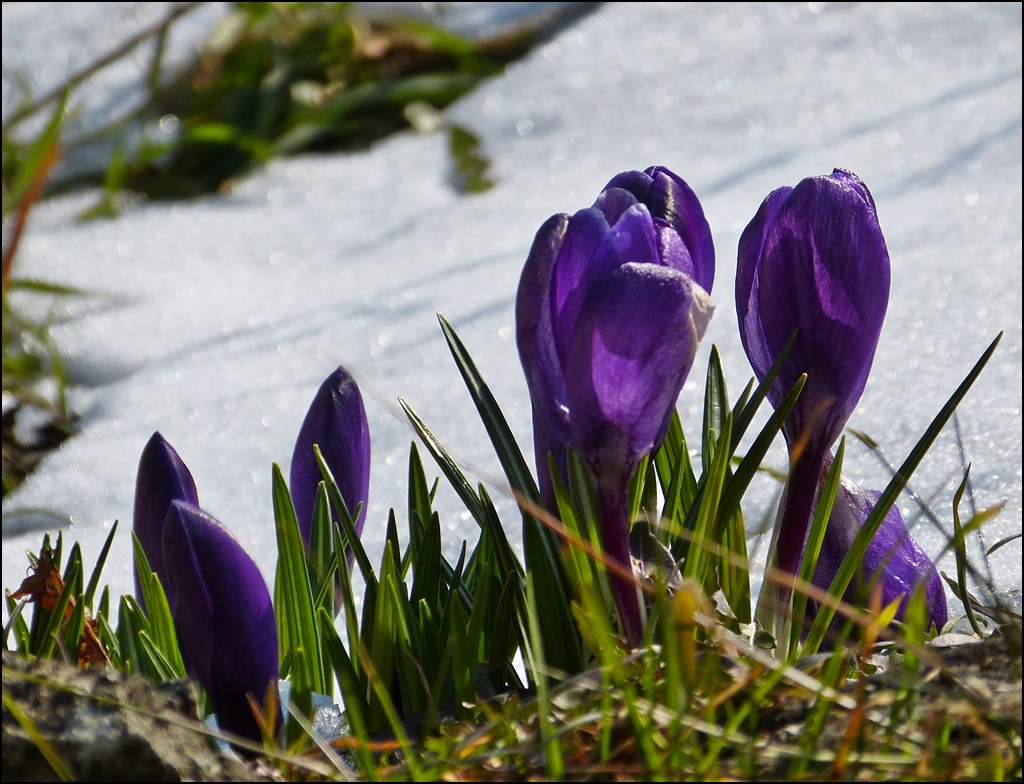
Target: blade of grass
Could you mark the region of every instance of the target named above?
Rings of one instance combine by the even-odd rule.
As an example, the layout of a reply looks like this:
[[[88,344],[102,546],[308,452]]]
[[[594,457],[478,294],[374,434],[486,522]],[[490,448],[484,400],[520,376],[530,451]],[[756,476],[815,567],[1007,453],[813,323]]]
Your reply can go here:
[[[840,483],[842,467],[845,455],[846,439],[843,435],[819,496],[799,572],[799,579],[806,583],[811,583]],[[788,648],[789,656],[792,660],[797,654],[807,606],[807,594],[795,589],[792,593],[792,611],[790,615],[790,638]],[[839,600],[843,597],[833,597]]]

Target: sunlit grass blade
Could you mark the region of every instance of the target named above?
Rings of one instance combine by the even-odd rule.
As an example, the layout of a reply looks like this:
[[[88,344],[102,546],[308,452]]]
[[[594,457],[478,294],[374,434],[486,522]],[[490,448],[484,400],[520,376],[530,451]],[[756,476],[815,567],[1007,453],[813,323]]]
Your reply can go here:
[[[164,682],[183,677],[180,673],[176,672],[174,667],[167,659],[156,643],[147,631],[139,630],[137,638],[148,658],[153,670],[153,678],[159,682]]]
[[[5,598],[8,612],[8,622],[4,625],[3,638],[3,648],[8,650],[8,641],[11,631],[15,632],[16,650],[24,656],[28,653],[29,629],[23,615],[24,609],[29,602],[29,597],[25,597],[17,601],[8,593]]]
[[[703,586],[708,587],[707,580],[714,579],[713,570],[706,567],[714,562],[707,547],[703,546],[705,542],[717,544],[719,539],[716,523],[719,504],[728,469],[730,455],[731,419],[731,412],[727,411],[722,424],[722,430],[709,457],[708,468],[702,477],[702,491],[699,497],[699,505],[693,530],[693,540],[687,549],[685,561],[682,572],[684,577],[693,577]]]
[[[56,776],[62,781],[74,781],[75,778],[63,760],[29,716],[25,713],[8,692],[6,686],[2,691],[3,708],[8,711],[39,751]]]
[[[410,557],[413,562],[417,562],[423,531],[423,526],[430,521],[433,512],[430,492],[428,487],[425,473],[416,443],[413,440],[410,445],[408,481],[408,496],[409,548]],[[403,562],[403,572],[409,566]]]
[[[841,439],[824,485],[820,491],[816,509],[809,532],[798,576],[801,581],[808,584],[812,583],[815,569],[840,483],[841,475],[845,454],[846,439],[844,435]],[[804,624],[808,596],[798,588],[792,594],[792,610],[790,614],[789,630],[790,640],[787,648],[784,641],[780,641],[780,650],[787,650],[790,657],[796,657]],[[832,597],[841,600],[841,596]]]
[[[709,470],[718,434],[722,433],[726,415],[729,410],[726,384],[719,351],[716,345],[712,345],[707,372],[704,400],[702,440],[702,466],[705,474]]]
[[[90,577],[84,596],[84,604],[88,609],[92,609],[95,592],[98,586],[99,580],[107,559],[112,542],[117,530],[119,521],[115,520],[112,525],[110,532],[106,538]]]
[[[81,597],[81,558],[69,558],[68,569],[65,573],[65,584],[59,595],[43,629],[40,637],[38,650],[34,653],[40,658],[51,658],[57,642],[56,636],[62,626],[66,611],[73,596]]]
[[[733,515],[740,507],[740,502],[750,483],[800,395],[807,378],[804,373],[797,381],[791,391],[787,394],[756,438],[733,475],[729,478],[723,490],[718,512],[719,524]],[[735,441],[731,448],[735,450]]]
[[[954,533],[953,542],[956,563],[957,581],[960,591],[960,595],[966,598],[968,594],[967,583],[967,561],[966,544],[959,511],[960,504],[969,481],[970,471],[970,465],[968,465],[963,478],[954,495],[952,505]],[[963,602],[966,616],[974,632],[980,636],[985,636],[973,610],[972,603],[968,600]]]
[[[376,581],[371,562],[366,554],[355,526],[355,520],[360,512],[360,506],[355,510],[349,510],[345,502],[331,471],[323,457],[318,445],[313,445],[313,451],[329,496],[332,502],[334,509],[338,514],[342,530],[345,536],[346,544],[351,550],[364,579],[368,583]]]
[[[418,555],[415,559],[412,592],[410,600],[415,607],[421,601],[425,601],[432,614],[436,616],[439,610],[441,570],[441,537],[439,516],[433,512],[420,543]],[[418,513],[414,510],[412,514],[418,517]]]
[[[526,586],[527,611],[530,633],[530,644],[527,649],[528,665],[533,674],[533,678],[537,691],[538,722],[544,751],[545,770],[550,781],[562,779],[565,767],[560,744],[555,732],[552,720],[551,705],[548,688],[548,678],[542,636],[539,623],[539,608],[531,574],[527,574]]]
[[[382,559],[378,590],[375,600],[375,609],[372,634],[369,640],[369,655],[376,678],[380,680],[383,690],[391,692],[394,682],[397,640],[398,633],[396,628],[398,621],[396,609],[391,597],[394,566],[394,557],[390,543],[386,542]],[[388,720],[386,711],[375,689],[370,693],[369,706],[369,727],[371,732],[379,732],[387,726]]]
[[[546,613],[541,622],[547,644],[546,651],[549,661],[574,673],[582,668],[578,639],[569,609],[571,589],[564,571],[558,537],[523,509],[523,542],[527,567],[537,575],[535,579],[544,583],[544,593],[553,604],[551,617],[556,619],[553,624]],[[541,502],[539,490],[505,418],[469,354],[452,325],[439,313],[438,319],[452,355],[476,407],[511,487],[526,500],[539,506]],[[504,535],[500,530],[490,532],[500,557],[504,559],[506,547],[502,542]]]
[[[133,551],[136,571],[142,588],[151,638],[175,677],[184,677],[185,671],[179,648],[173,619],[167,598],[158,577],[151,569],[141,543],[133,531],[132,534]]]
[[[889,510],[897,499],[924,456],[988,362],[1002,337],[1002,331],[989,346],[960,385],[932,421],[923,435],[882,493],[857,535],[834,578],[828,592],[831,596],[843,596],[863,558],[869,544],[877,532]],[[833,608],[825,606],[820,610],[808,635],[804,648],[807,653],[817,652],[835,612]]]
[[[67,620],[62,642],[64,650],[74,665],[78,663],[82,635],[84,630],[85,616],[85,605],[83,601],[78,601]]]
[[[290,655],[292,687],[295,701],[305,709],[311,709],[310,693],[315,692],[324,693],[326,689],[314,612],[314,602],[302,539],[289,492],[279,466],[273,465],[273,501],[278,557],[274,595],[282,662]],[[304,667],[297,667],[301,651]]]
[[[368,749],[370,740],[367,728],[367,719],[369,712],[364,693],[349,656],[337,634],[330,616],[321,608],[318,612],[317,619],[322,642],[328,653],[335,676],[341,693],[347,719],[350,727],[360,744],[353,752],[364,778],[371,781],[376,780],[373,757]]]

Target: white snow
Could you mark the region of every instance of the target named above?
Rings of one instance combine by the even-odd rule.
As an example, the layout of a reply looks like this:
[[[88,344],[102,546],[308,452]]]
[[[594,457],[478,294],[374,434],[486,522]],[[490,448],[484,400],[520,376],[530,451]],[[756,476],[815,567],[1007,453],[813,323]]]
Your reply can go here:
[[[716,314],[678,406],[696,444],[707,351],[718,343],[734,395],[752,375],[739,343],[732,297],[738,235],[769,190],[840,166],[857,172],[872,190],[892,257],[892,295],[872,374],[850,426],[872,435],[897,466],[990,341],[1005,329],[1000,348],[958,412],[977,506],[1006,505],[984,533],[987,546],[1021,530],[1021,5],[843,4],[604,5],[445,113],[482,137],[499,185],[482,196],[462,196],[452,190],[444,135],[399,134],[358,155],[306,155],[276,162],[239,183],[231,195],[136,208],[116,220],[81,224],[73,217],[92,197],[54,199],[33,213],[15,273],[90,289],[97,297],[63,305],[74,317],[54,332],[80,385],[73,397],[83,427],[3,504],[3,584],[16,586],[48,520],[21,510],[48,509],[69,517],[89,563],[114,519],[123,521],[105,576],[115,591],[130,591],[129,530],[137,456],[153,430],[161,430],[191,468],[203,505],[233,530],[272,580],[275,555],[269,480],[273,460],[286,470],[295,434],[317,385],[340,362],[358,376],[366,401],[374,443],[370,507],[364,539],[377,558],[389,506],[404,516],[408,446],[414,436],[394,402],[402,394],[462,461],[471,479],[488,481],[501,473],[434,319],[439,310],[451,320],[475,357],[528,456],[532,455],[528,398],[513,340],[513,300],[519,272],[535,231],[551,213],[587,207],[614,173],[661,163],[683,176],[703,201],[717,247]],[[83,63],[110,38],[63,23],[60,13],[3,5],[5,104],[9,66],[43,70],[55,62]],[[951,496],[963,473],[952,429],[948,426],[911,483],[949,530]],[[881,490],[890,475],[862,445],[850,439],[845,470],[857,483]],[[996,582],[1020,606],[1021,544],[1017,539],[990,558]],[[448,553],[477,530],[450,490],[439,490]],[[778,486],[764,477],[748,500],[749,528],[763,515]],[[913,530],[928,552],[938,555],[946,540],[923,518]],[[514,542],[520,534],[515,507],[502,495],[500,512]],[[900,504],[910,521],[919,513],[906,496]],[[126,11],[88,10],[97,21]],[[784,466],[782,445],[771,454],[775,466]],[[954,572],[948,555],[939,568]]]

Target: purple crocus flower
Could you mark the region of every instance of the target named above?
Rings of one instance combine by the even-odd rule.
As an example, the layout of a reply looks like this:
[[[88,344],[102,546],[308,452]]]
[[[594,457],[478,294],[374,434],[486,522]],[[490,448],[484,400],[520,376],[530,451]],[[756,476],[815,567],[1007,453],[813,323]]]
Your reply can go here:
[[[867,379],[887,306],[890,278],[889,258],[870,192],[855,174],[837,169],[831,175],[804,179],[794,188],[784,187],[770,193],[739,239],[736,297],[742,344],[758,378],[763,378],[795,332],[796,342],[767,396],[776,407],[801,374],[807,373],[807,384],[782,428],[790,453],[790,475],[776,527],[775,566],[795,576],[802,556],[822,464],[861,396]],[[783,612],[788,604],[789,588],[779,588],[777,598]]]
[[[261,735],[247,698],[249,694],[262,706],[268,689],[278,679],[278,641],[274,610],[267,587],[257,566],[233,536],[214,518],[189,501],[175,500],[170,503],[163,529],[162,548],[164,570],[168,577],[167,585],[176,597],[173,616],[180,646],[188,669],[209,695],[221,729],[257,741]]]
[[[159,432],[155,432],[143,450],[138,467],[133,514],[133,530],[141,545],[151,568],[158,576],[165,591],[170,607],[174,608],[174,597],[164,565],[162,550],[163,530],[168,510],[173,501],[179,500],[198,505],[198,497],[194,481],[189,471],[177,453]],[[137,572],[135,576],[135,594],[140,604],[145,607]]]
[[[362,399],[355,379],[342,367],[338,367],[320,386],[308,410],[299,432],[293,452],[290,473],[290,490],[303,539],[308,543],[317,488],[322,477],[313,452],[313,444],[318,445],[326,463],[333,475],[349,511],[354,512],[358,503],[362,503],[362,510],[355,522],[356,531],[361,533],[366,514],[370,468],[370,434]]]
[[[928,623],[942,629],[948,618],[945,593],[939,574],[930,558],[909,534],[898,508],[894,505],[889,511],[865,553],[864,559],[847,590],[844,601],[855,605],[859,593],[869,586],[876,572],[882,589],[882,607],[887,606],[898,598],[904,597],[896,616],[902,621],[911,593],[923,582]],[[826,592],[860,529],[882,494],[875,491],[864,491],[842,477],[815,569],[812,583]],[[830,460],[826,460],[822,476],[822,484]]]
[[[665,437],[678,396],[714,308],[709,297],[714,275],[714,254],[710,231],[697,198],[683,180],[662,167],[653,167],[643,172],[627,172],[612,178],[592,208],[550,218],[536,236],[521,277],[516,302],[517,342],[533,405],[535,450],[541,491],[549,510],[555,508],[548,461],[549,452],[564,472],[566,448],[573,447],[593,470],[601,509],[602,539],[606,553],[621,564],[629,565],[627,503],[629,482],[641,458],[657,449]],[[618,611],[630,642],[636,644],[642,635],[638,601],[630,581],[612,578]]]

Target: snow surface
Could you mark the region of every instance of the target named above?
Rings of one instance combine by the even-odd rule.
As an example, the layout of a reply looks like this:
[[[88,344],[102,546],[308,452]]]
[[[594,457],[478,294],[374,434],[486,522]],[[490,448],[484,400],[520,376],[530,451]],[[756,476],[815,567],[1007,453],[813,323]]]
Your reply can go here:
[[[341,362],[357,376],[366,398],[374,449],[366,539],[372,559],[379,556],[389,506],[404,520],[408,447],[414,435],[394,402],[403,395],[478,481],[500,477],[500,469],[436,325],[437,310],[454,322],[529,456],[530,408],[513,338],[513,299],[518,276],[535,231],[550,214],[588,206],[616,172],[661,163],[687,179],[704,204],[718,250],[717,312],[679,403],[685,429],[698,440],[704,369],[711,342],[718,343],[734,395],[752,374],[739,343],[732,291],[737,237],[769,190],[840,166],[857,172],[872,190],[892,257],[892,294],[870,381],[849,426],[873,435],[891,463],[897,466],[993,337],[1006,330],[1000,348],[958,412],[977,508],[1006,504],[983,534],[987,545],[1021,531],[1021,8],[1019,4],[605,5],[445,112],[482,137],[499,185],[481,196],[463,196],[453,191],[444,135],[399,134],[358,155],[306,155],[278,162],[238,183],[232,194],[188,202],[142,206],[113,221],[77,223],[73,217],[93,196],[57,199],[36,209],[21,247],[15,273],[90,289],[97,297],[63,305],[74,318],[53,330],[79,386],[72,399],[83,427],[3,504],[3,584],[15,586],[25,569],[24,549],[38,547],[42,527],[55,525],[40,509],[67,515],[89,563],[115,519],[123,521],[105,575],[115,592],[131,590],[128,530],[138,455],[153,430],[161,430],[192,470],[203,506],[234,530],[271,581],[275,559],[269,479],[272,461],[287,467],[296,433],[317,385]],[[15,64],[40,70],[105,50],[108,32],[67,24],[63,13],[3,5],[4,79]],[[911,482],[946,529],[962,463],[949,426]],[[449,555],[478,532],[448,488],[438,491]],[[997,585],[1020,606],[1021,543],[1018,538],[990,558]],[[863,445],[851,439],[845,467],[855,482],[880,490],[891,475]],[[945,539],[906,495],[900,505],[928,553],[941,553]],[[779,488],[763,476],[747,500],[748,528],[756,528]],[[515,542],[520,528],[512,502],[498,492],[501,516]],[[96,21],[127,12],[96,5],[81,14]],[[770,459],[786,465],[780,444]],[[939,566],[953,574],[948,555]]]

